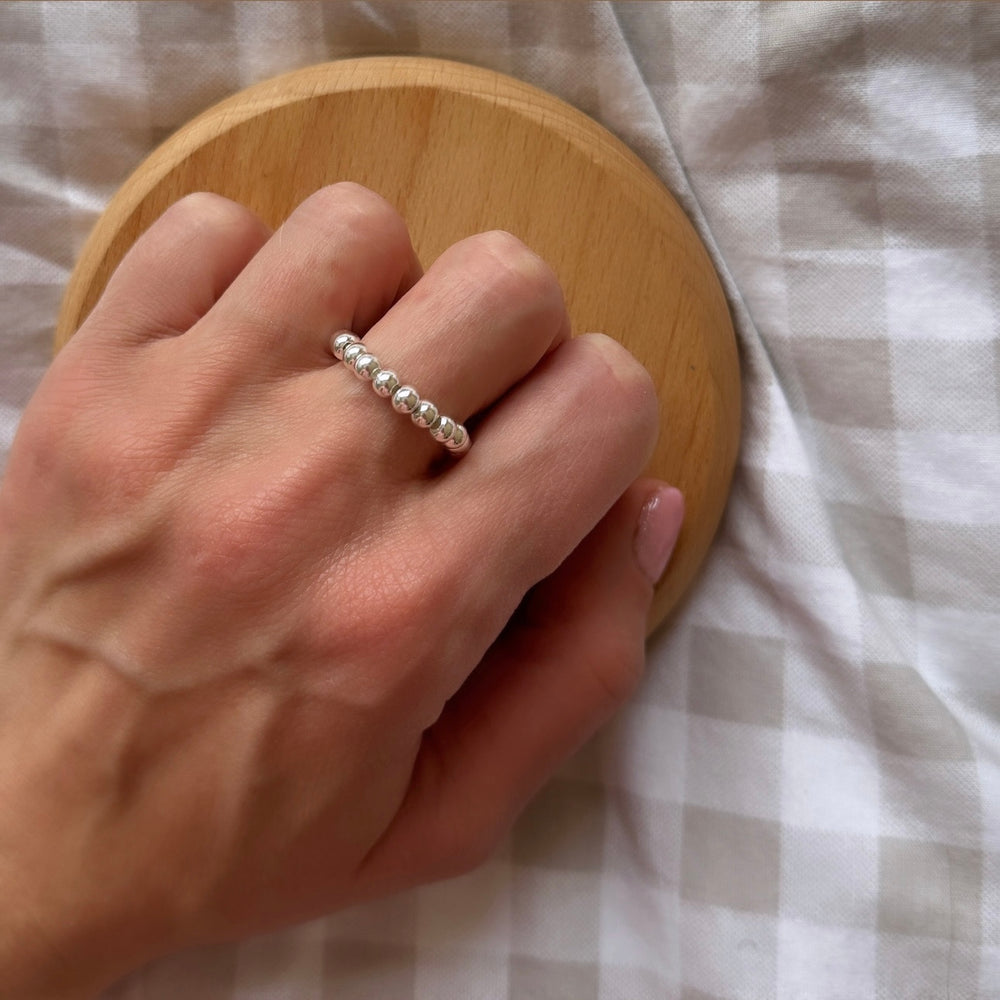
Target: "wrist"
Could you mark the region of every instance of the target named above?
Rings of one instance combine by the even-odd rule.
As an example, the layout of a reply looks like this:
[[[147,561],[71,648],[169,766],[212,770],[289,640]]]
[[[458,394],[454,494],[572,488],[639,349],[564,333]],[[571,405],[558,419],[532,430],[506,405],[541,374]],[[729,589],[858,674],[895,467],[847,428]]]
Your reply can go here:
[[[70,678],[72,668],[57,651],[20,647],[14,656],[0,636],[0,702],[5,710],[0,712],[0,816],[0,996],[8,1000],[88,1000],[146,959],[141,922],[122,916],[122,897],[100,873],[111,859],[92,863],[87,847],[102,817],[79,789],[96,785],[84,753],[72,753],[95,723],[95,701],[74,691]]]

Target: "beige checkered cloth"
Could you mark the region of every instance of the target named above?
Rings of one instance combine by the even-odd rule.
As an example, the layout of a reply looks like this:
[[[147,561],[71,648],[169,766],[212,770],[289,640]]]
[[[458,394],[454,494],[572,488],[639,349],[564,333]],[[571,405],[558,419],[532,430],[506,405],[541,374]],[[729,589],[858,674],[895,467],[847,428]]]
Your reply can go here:
[[[597,118],[633,147],[681,199],[713,253],[736,319],[745,377],[745,440],[729,511],[703,577],[677,623],[651,642],[649,676],[637,700],[531,807],[497,858],[475,874],[265,938],[160,962],[110,992],[118,1000],[500,1000],[995,1000],[1000,997],[1000,6],[986,4],[299,3],[148,3],[3,4],[0,16],[0,460],[49,356],[52,321],[76,251],[113,190],[160,139],[214,101],[258,80],[305,64],[364,53],[425,53],[489,66],[546,88]]]

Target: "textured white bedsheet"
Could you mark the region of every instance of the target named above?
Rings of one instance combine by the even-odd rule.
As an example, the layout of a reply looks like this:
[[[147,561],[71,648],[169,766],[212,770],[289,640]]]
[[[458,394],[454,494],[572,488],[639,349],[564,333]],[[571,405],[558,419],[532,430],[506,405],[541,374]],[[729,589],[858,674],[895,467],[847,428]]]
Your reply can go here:
[[[420,53],[484,64],[546,88],[591,114],[631,145],[680,197],[715,256],[736,320],[745,373],[745,439],[730,508],[703,577],[677,623],[651,641],[649,676],[637,701],[532,806],[496,859],[476,874],[267,938],[162,961],[112,991],[119,1000],[313,998],[585,1000],[996,1000],[1000,994],[1000,6],[994,4],[224,3],[61,3],[0,6],[0,461],[50,355],[51,327],[75,253],[110,194],[157,142],[206,106],[250,83],[311,62],[370,53]]]

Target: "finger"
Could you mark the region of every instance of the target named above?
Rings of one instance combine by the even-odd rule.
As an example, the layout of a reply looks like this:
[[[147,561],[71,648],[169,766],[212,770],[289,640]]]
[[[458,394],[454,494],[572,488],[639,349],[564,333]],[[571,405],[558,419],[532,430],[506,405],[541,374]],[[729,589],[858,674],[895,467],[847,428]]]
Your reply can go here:
[[[391,467],[365,459],[352,465],[351,481],[371,499],[366,504],[377,527],[366,550],[373,565],[379,566],[379,596],[393,594],[392,628],[380,634],[405,643],[413,656],[399,666],[396,682],[406,691],[413,717],[433,718],[442,704],[458,690],[500,634],[530,588],[556,570],[640,474],[651,453],[659,425],[655,393],[648,373],[620,344],[602,335],[585,335],[562,343],[486,415],[472,448],[447,474],[406,481]],[[339,440],[326,428],[319,454],[331,452]],[[429,667],[416,673],[407,664],[424,663]],[[379,441],[374,447],[390,453],[390,444]],[[369,404],[367,389],[358,404]]]
[[[101,318],[87,329],[100,330],[100,335],[136,342],[184,333],[206,314],[271,235],[267,226],[249,209],[218,195],[201,192],[186,196],[167,209],[134,244],[112,276],[94,314]]]
[[[237,348],[241,356],[258,358],[277,371],[308,370],[330,365],[329,340],[332,331],[347,328],[363,333],[419,278],[421,271],[404,221],[389,203],[361,185],[343,182],[319,190],[299,205],[228,289],[213,310],[213,341],[221,336],[227,347]]]
[[[478,234],[451,246],[434,263],[420,282],[377,322],[364,337],[364,347],[397,382],[414,388],[421,398],[434,404],[438,412],[461,422],[490,405],[527,374],[549,350],[569,337],[570,323],[559,282],[551,268],[512,234],[497,231]],[[418,465],[442,450],[420,427],[406,429],[387,407],[383,418],[393,423],[397,455],[407,455]],[[330,378],[343,379],[347,373],[334,369]]]
[[[536,587],[479,668],[450,702],[424,739],[408,795],[395,823],[369,860],[369,873],[378,878],[402,878],[408,864],[425,878],[454,874],[483,860],[526,802],[563,762],[629,697],[642,674],[646,620],[656,581],[663,572],[680,530],[684,507],[680,492],[652,479],[635,483],[560,568]],[[421,853],[414,865],[413,850]]]
[[[653,384],[645,370],[619,343],[600,335],[584,335],[562,344],[485,417],[469,452],[447,476],[439,477],[428,497],[436,511],[449,511],[440,551],[449,551],[462,568],[461,587],[450,599],[456,626],[468,629],[468,635],[497,635],[529,588],[556,569],[643,470],[658,433],[658,412]],[[494,558],[482,559],[483,552],[496,553]]]

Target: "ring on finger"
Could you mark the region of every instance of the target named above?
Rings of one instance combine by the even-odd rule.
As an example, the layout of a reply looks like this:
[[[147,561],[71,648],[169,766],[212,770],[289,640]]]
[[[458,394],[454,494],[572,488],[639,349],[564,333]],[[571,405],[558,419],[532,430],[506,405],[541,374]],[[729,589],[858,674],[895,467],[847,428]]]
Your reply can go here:
[[[358,336],[349,331],[339,331],[331,336],[330,347],[334,357],[350,368],[359,379],[370,382],[375,393],[384,398],[389,398],[394,409],[398,412],[409,415],[416,425],[428,430],[433,438],[444,446],[455,456],[463,454],[471,447],[471,439],[465,426],[440,412],[430,400],[422,399],[412,386],[402,384],[395,372],[383,367],[377,357],[369,352]]]

